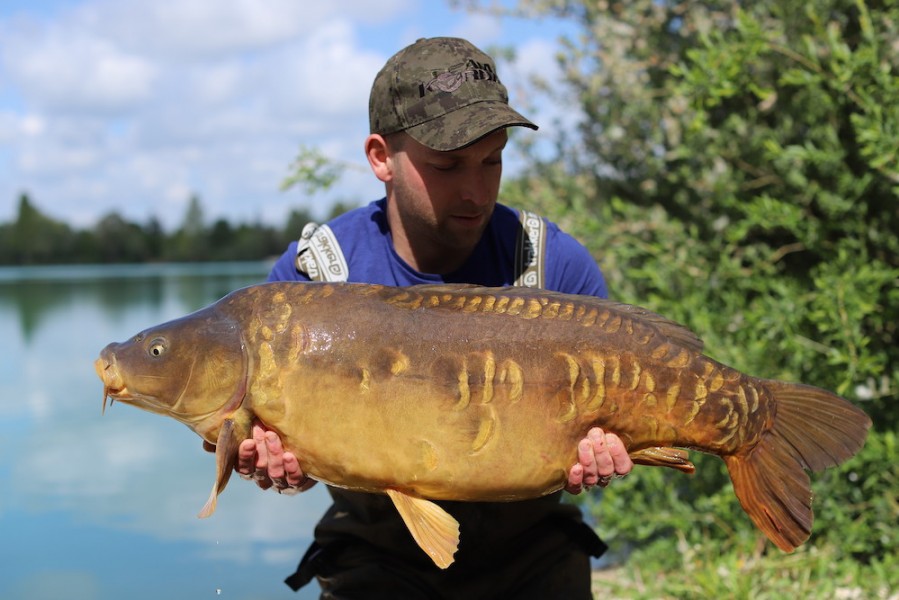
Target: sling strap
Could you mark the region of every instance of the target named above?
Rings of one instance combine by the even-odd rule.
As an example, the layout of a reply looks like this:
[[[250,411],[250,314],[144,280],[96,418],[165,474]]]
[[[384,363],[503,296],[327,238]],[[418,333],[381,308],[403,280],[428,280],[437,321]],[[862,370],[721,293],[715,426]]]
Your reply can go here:
[[[529,211],[521,210],[519,216],[521,227],[518,232],[516,245],[515,272],[519,274],[515,281],[514,285],[541,289],[545,288],[546,223],[541,216]]]

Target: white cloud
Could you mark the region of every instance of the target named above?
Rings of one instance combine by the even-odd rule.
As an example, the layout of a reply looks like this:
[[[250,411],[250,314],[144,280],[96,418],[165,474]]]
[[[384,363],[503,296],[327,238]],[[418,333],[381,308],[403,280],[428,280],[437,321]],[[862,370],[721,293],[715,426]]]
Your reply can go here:
[[[460,37],[467,39],[483,50],[486,50],[489,45],[494,43],[502,37],[502,20],[490,15],[482,13],[465,13],[460,21],[445,35]]]
[[[299,85],[303,86],[307,108],[315,107],[327,114],[367,114],[367,103],[372,80],[386,59],[359,47],[351,25],[345,21],[337,21],[319,30],[305,42],[302,55],[309,58],[298,65]]]
[[[297,35],[304,27],[304,14],[309,15],[313,24],[319,12],[315,7],[318,3],[295,2],[290,0],[156,0],[149,2],[143,0],[100,0],[92,2],[83,2],[70,17],[74,27],[102,33],[121,47],[179,60],[200,60],[269,46]]]
[[[377,23],[394,16],[410,3],[405,0],[381,1],[374,11],[369,0],[341,0],[334,2],[301,2],[293,0],[139,0],[100,0],[85,3],[77,15],[79,24],[96,31],[103,31],[123,47],[130,47],[162,56],[175,57],[179,60],[204,60],[264,49],[305,36],[333,19],[351,14],[357,21]]]
[[[204,105],[209,106],[223,104],[233,99],[243,92],[242,80],[243,76],[243,69],[237,64],[226,63],[206,65],[197,69],[191,74],[189,83],[191,96]]]
[[[24,136],[36,136],[46,132],[46,123],[44,119],[37,115],[25,115],[21,120],[21,131]]]
[[[23,172],[29,174],[47,173],[58,174],[69,172],[78,172],[96,165],[99,155],[97,148],[84,146],[80,147],[56,144],[52,139],[49,144],[37,144],[24,146],[18,158],[18,165]]]
[[[21,85],[27,97],[43,109],[113,113],[131,110],[149,98],[159,70],[152,62],[140,56],[123,51],[108,41],[82,31],[64,30],[53,27],[42,35],[33,29],[3,32],[6,40],[3,46],[3,60],[10,77]]]

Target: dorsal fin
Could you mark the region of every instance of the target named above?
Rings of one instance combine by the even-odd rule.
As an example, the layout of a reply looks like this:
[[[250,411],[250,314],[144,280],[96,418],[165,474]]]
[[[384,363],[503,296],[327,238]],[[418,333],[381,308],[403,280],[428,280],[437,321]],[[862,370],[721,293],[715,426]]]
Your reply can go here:
[[[514,298],[529,298],[548,303],[555,302],[569,302],[615,313],[653,326],[663,335],[675,343],[698,353],[702,353],[704,343],[695,333],[685,326],[650,310],[634,305],[622,303],[587,295],[576,295],[524,287],[487,287],[469,284],[424,284],[402,288],[383,288],[381,293],[385,293],[399,305],[411,308],[450,309],[458,310],[465,305],[459,299],[487,296]],[[444,295],[453,296],[449,301],[432,304],[423,301],[425,296],[440,297]]]
[[[686,326],[645,308],[633,305],[608,301],[604,301],[609,309],[625,313],[652,324],[665,336],[693,351],[699,353],[703,351],[704,343],[702,339]]]

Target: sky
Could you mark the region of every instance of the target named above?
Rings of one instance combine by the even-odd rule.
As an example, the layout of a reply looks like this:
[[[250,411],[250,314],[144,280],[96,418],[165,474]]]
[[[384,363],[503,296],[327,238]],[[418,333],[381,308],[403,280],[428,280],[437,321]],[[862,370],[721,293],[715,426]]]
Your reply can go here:
[[[499,75],[509,88],[515,107],[526,103],[528,73],[553,77],[558,36],[566,25],[553,21],[501,19],[456,9],[441,0],[334,0],[313,3],[302,0],[1,0],[0,5],[0,223],[13,221],[23,192],[43,213],[78,227],[89,227],[112,211],[141,224],[155,216],[168,230],[181,224],[191,195],[199,197],[207,220],[282,224],[292,208],[303,208],[322,219],[336,200],[359,206],[383,195],[383,187],[368,171],[361,148],[367,130],[367,103],[372,79],[390,55],[421,36],[464,36],[483,49],[513,45],[517,58],[513,64],[498,62]],[[297,187],[282,193],[280,186],[301,146],[317,149],[331,159],[353,165],[330,192],[311,194]],[[558,107],[538,105],[526,114],[539,124],[547,122]],[[549,136],[545,127],[535,136]]]

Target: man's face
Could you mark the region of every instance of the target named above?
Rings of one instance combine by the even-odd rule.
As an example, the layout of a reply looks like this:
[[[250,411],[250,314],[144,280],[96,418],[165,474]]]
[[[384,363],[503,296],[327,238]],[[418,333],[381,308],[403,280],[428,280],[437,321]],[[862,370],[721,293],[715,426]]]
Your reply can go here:
[[[402,231],[394,231],[395,242],[401,242],[400,236],[405,237],[415,254],[432,261],[444,252],[465,259],[479,241],[490,219],[497,200],[502,171],[502,153],[507,141],[507,133],[503,128],[462,149],[448,152],[435,151],[406,136],[393,154],[393,195]],[[413,265],[427,271],[426,265]]]

